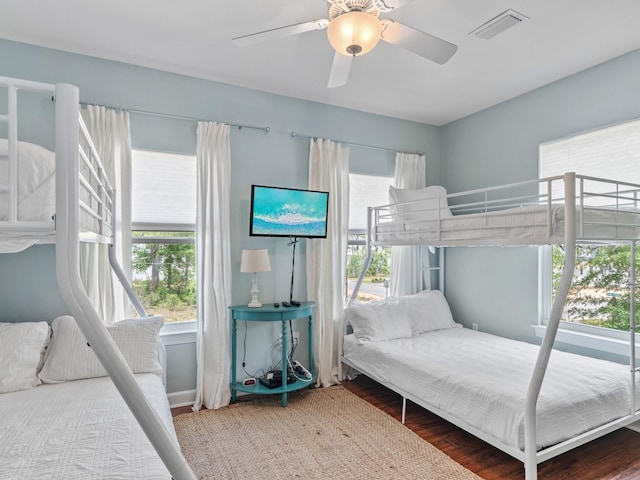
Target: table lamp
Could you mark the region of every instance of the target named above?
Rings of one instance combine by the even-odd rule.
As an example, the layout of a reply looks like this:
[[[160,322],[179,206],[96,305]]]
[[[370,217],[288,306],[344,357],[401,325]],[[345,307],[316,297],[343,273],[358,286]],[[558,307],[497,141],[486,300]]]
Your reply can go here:
[[[250,302],[247,307],[256,308],[263,306],[258,300],[257,273],[260,272],[270,271],[270,263],[267,249],[258,249],[254,250],[242,250],[241,263],[240,271],[253,273],[253,279],[251,292],[252,296],[251,302]]]

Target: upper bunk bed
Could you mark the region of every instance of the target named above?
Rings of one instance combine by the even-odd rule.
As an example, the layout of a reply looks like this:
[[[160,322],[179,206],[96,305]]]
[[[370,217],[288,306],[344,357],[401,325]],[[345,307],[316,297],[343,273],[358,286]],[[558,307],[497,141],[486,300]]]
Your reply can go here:
[[[114,245],[115,217],[114,192],[87,128],[80,114],[79,88],[68,84],[48,84],[0,76],[0,92],[6,91],[6,114],[0,114],[0,124],[7,138],[0,146],[0,253],[16,252],[38,243],[55,243],[57,283],[66,305],[96,356],[172,477],[176,479],[195,479],[175,439],[156,410],[152,406],[115,341],[85,291],[80,278],[80,244],[86,242]],[[19,92],[53,98],[55,102],[55,154],[35,145],[19,141],[18,120],[20,110],[18,103]],[[111,266],[140,317],[148,317],[119,264],[112,247],[108,249]],[[21,122],[20,132],[28,132],[28,122]]]
[[[526,480],[535,480],[539,463],[640,419],[635,314],[636,243],[640,238],[639,184],[592,177],[570,172],[560,176],[451,194],[439,186],[412,190],[390,189],[391,204],[369,208],[365,260],[344,316],[353,329],[339,345],[341,361],[410,399],[522,461]],[[555,291],[545,335],[539,347],[457,328],[444,299],[436,307],[414,306],[426,297],[389,299],[369,308],[366,304],[355,305],[354,301],[376,246],[435,246],[439,247],[552,245],[563,244],[565,253],[562,275]],[[572,359],[565,361],[563,352],[558,351],[550,365],[551,353],[574,274],[578,244],[629,244],[631,249],[630,286],[629,366],[602,366],[617,374],[604,374],[613,382],[605,388],[589,383],[591,391],[605,390],[605,395],[591,398],[581,389],[571,388],[566,375],[588,379],[591,375],[600,378],[591,367],[605,361]],[[516,423],[497,426],[509,435],[518,434],[513,441],[490,430],[485,419],[474,420],[474,411],[492,412],[500,401],[511,402]],[[550,418],[562,418],[572,423],[571,427],[545,438]],[[439,317],[448,318],[448,331],[441,325],[416,331],[415,322],[432,322]],[[570,401],[552,417],[547,406],[563,403],[555,394],[562,390]],[[504,376],[505,370],[499,366],[510,358],[513,376],[502,384],[497,379]],[[606,397],[612,390],[612,384],[623,397],[616,409]],[[455,411],[453,399],[468,398],[473,406],[463,405]],[[358,329],[383,341],[358,338]],[[589,421],[569,419],[580,409]],[[401,369],[387,375],[388,360]],[[438,393],[443,393],[446,400],[437,404]],[[442,347],[437,354],[429,340]],[[452,366],[451,370],[434,367],[439,364]],[[423,383],[428,378],[435,378],[433,385]],[[440,339],[448,336],[453,339],[439,344]],[[598,418],[604,409],[608,416]],[[404,380],[398,371],[407,372]],[[441,279],[444,266],[440,263]],[[482,390],[487,396],[478,396]]]
[[[575,238],[578,243],[599,243],[626,242],[640,237],[640,210],[638,206],[640,186],[626,182],[586,176],[569,172],[560,176],[450,194],[442,187],[436,186],[413,190],[391,189],[390,196],[395,200],[393,204],[369,208],[369,236],[372,245],[389,246],[409,245],[454,246],[548,245],[565,243],[567,230],[567,219],[575,218]]]

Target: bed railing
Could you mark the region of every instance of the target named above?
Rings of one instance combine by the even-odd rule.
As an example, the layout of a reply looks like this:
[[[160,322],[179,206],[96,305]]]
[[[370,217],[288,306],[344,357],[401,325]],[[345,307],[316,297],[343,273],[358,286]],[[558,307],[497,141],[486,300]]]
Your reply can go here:
[[[5,114],[0,114],[0,124],[6,124],[8,149],[7,182],[0,185],[0,199],[6,196],[7,202],[6,218],[2,222],[3,228],[8,228],[20,232],[24,226],[18,219],[18,115],[18,91],[24,91],[42,94],[53,95],[55,91],[55,86],[49,84],[6,77],[0,77],[0,88],[6,89],[7,99],[7,109]],[[38,231],[51,231],[51,222],[35,222],[29,222],[28,227],[29,232]]]
[[[85,210],[92,202],[97,202],[98,220],[99,234],[104,233],[104,216],[109,206],[114,207],[113,197],[104,193],[112,190],[99,163],[89,162],[90,178],[85,177],[85,182],[79,182],[79,158],[92,157],[99,158],[95,149],[89,141],[90,156],[86,150],[79,150],[80,141],[79,132],[89,138],[86,128],[78,128],[78,124],[82,122],[79,109],[79,90],[72,85],[60,84],[56,86],[56,264],[58,284],[62,295],[68,307],[97,356],[145,433],[172,475],[176,479],[195,479],[194,475],[176,443],[149,402],[83,288],[79,277],[80,209]],[[80,196],[80,185],[88,186],[89,198],[83,200]],[[122,282],[122,271],[117,267],[116,271]],[[110,261],[116,257],[110,254]],[[128,293],[133,293],[129,286]]]
[[[369,211],[368,235],[372,245],[386,246],[397,245],[429,245],[436,246],[562,244],[564,233],[557,227],[564,224],[562,217],[566,203],[565,186],[567,174],[483,189],[478,189],[415,201],[372,207]],[[624,242],[637,238],[640,231],[640,211],[637,207],[640,190],[640,185],[628,182],[611,180],[582,175],[573,175],[570,181],[574,182],[576,208],[576,237],[582,243],[606,243],[616,239]],[[475,230],[483,229],[486,234],[475,238],[467,234],[457,221],[471,214],[476,218]],[[516,223],[508,225],[496,220],[502,215],[519,212],[527,223]],[[532,229],[532,236],[520,236],[511,233],[523,228]],[[534,210],[537,214],[524,217]],[[607,228],[617,231],[612,235]]]
[[[495,445],[524,462],[526,480],[536,480],[539,463],[638,420],[640,416],[636,399],[636,375],[640,370],[636,363],[636,334],[639,329],[635,320],[636,244],[640,237],[640,211],[638,204],[640,185],[627,182],[602,179],[569,172],[561,176],[453,194],[440,198],[437,203],[431,198],[423,202],[413,202],[369,208],[365,259],[362,270],[349,301],[350,305],[355,299],[371,258],[373,245],[434,245],[441,246],[565,244],[565,261],[559,285],[556,290],[547,326],[530,381],[525,402],[525,452],[513,452],[500,445]],[[630,281],[630,334],[629,338],[630,394],[630,414],[573,438],[542,450],[537,451],[536,406],[563,311],[572,282],[576,263],[576,247],[578,243],[627,243],[631,244]],[[493,238],[489,241],[468,239],[443,241],[442,235],[447,229],[441,223],[457,215],[476,214],[480,219],[493,213],[531,205],[543,209],[545,220],[543,225],[545,234],[542,242],[511,240],[500,242]],[[430,228],[436,223],[437,242],[427,243],[417,235],[404,242],[401,235],[389,240],[381,240],[379,235],[384,226],[398,224],[409,234],[415,234],[425,219],[415,219],[416,213],[427,215]],[[558,208],[562,208],[563,218],[562,236],[556,232]],[[606,228],[606,233],[601,236],[593,233],[593,226]],[[606,213],[602,220],[586,213]],[[411,206],[409,213],[403,212],[402,206]],[[450,216],[443,215],[443,210],[450,208]],[[507,195],[509,191],[518,192],[514,195]]]
[[[0,77],[0,86],[6,86],[8,94],[7,114],[0,115],[0,122],[7,123],[8,145],[8,185],[0,185],[0,194],[6,194],[8,199],[7,219],[0,222],[0,228],[9,231],[27,230],[30,235],[38,235],[38,228],[51,231],[52,222],[21,221],[18,214],[18,131],[17,127],[18,105],[18,90],[25,90],[55,96],[55,145],[56,167],[55,224],[56,272],[59,289],[67,307],[118,390],[174,479],[193,480],[195,477],[174,439],[155,410],[150,404],[85,291],[80,278],[79,250],[81,241],[108,244],[111,265],[141,317],[147,315],[118,263],[113,249],[115,225],[115,200],[114,191],[80,114],[78,87],[66,84],[52,85]]]

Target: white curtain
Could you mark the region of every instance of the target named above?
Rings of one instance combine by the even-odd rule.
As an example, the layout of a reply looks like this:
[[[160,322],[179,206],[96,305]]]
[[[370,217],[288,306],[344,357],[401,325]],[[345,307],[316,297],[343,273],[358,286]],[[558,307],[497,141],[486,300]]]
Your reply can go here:
[[[88,129],[107,174],[116,192],[116,216],[115,247],[118,260],[125,274],[131,275],[131,145],[129,114],[124,111],[117,111],[101,106],[89,106],[81,111]],[[109,324],[131,316],[129,300],[117,277],[113,274],[108,257],[108,245],[83,243],[80,249],[80,276],[87,293],[104,321]]]
[[[329,192],[329,205],[327,235],[327,239],[313,239],[307,241],[306,263],[307,281],[307,298],[316,303],[314,318],[314,339],[313,343],[315,368],[318,373],[317,385],[326,386],[339,383],[338,373],[337,342],[340,337],[339,326],[344,310],[344,288],[346,276],[346,262],[348,221],[349,188],[348,163],[349,149],[329,140],[312,139],[310,147],[309,166],[309,189]]]
[[[391,268],[390,295],[394,297],[416,293],[421,290],[430,288],[430,275],[428,270],[422,270],[423,262],[420,247],[391,247]],[[424,155],[397,153],[394,178],[394,188],[413,189],[426,187],[426,160]],[[426,257],[428,263],[428,253]]]
[[[228,313],[231,297],[230,211],[230,126],[211,122],[198,122],[197,133],[197,207],[196,230],[197,294],[197,370],[196,397],[193,410],[197,412],[203,405],[211,410],[228,404],[230,400],[230,334]]]

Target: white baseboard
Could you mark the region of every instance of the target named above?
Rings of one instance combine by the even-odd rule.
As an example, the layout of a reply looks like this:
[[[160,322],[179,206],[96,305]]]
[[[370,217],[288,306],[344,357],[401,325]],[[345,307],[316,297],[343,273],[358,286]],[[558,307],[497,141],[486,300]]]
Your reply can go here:
[[[186,390],[188,391],[173,392],[167,394],[171,409],[172,408],[181,407],[186,406],[193,405],[195,400],[195,390]]]
[[[640,433],[640,421],[639,421],[626,426],[626,428],[627,428]]]

